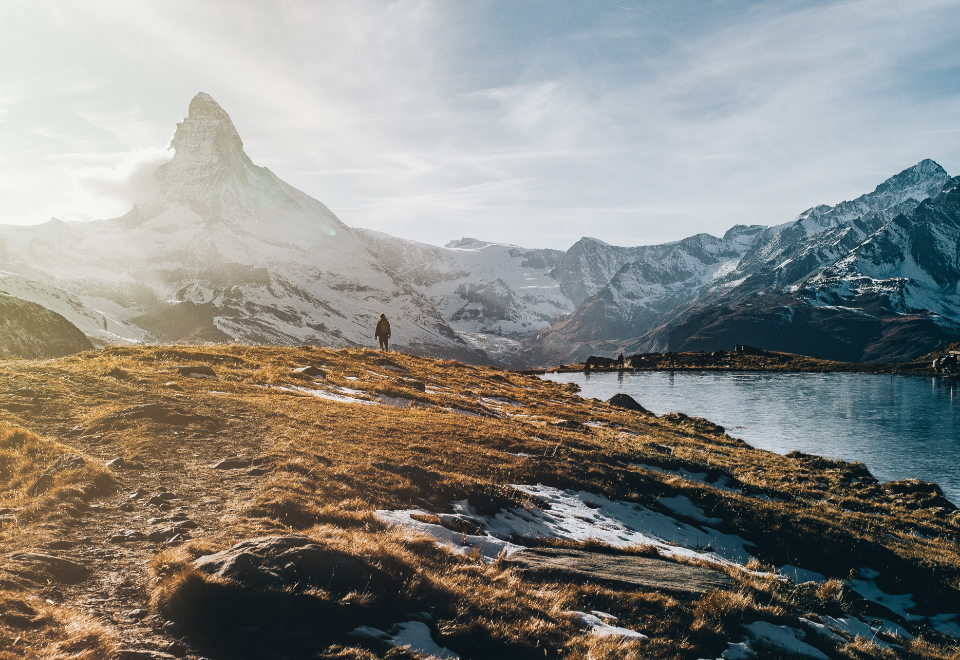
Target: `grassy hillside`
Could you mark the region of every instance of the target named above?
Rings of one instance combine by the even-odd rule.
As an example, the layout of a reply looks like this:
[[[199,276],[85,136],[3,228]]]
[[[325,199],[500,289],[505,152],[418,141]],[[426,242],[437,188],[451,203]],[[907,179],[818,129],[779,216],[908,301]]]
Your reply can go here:
[[[792,635],[794,651],[827,658],[957,658],[951,615],[960,611],[959,513],[934,486],[912,481],[879,484],[863,466],[799,454],[781,456],[749,447],[708,421],[677,414],[660,417],[578,397],[575,389],[512,372],[368,350],[156,346],[106,349],[48,361],[0,362],[0,658],[413,658],[456,653],[460,658],[716,658],[747,636],[757,657],[785,657],[777,639]],[[819,573],[819,581],[796,584],[775,572],[786,565]],[[237,549],[228,571],[216,553],[241,542],[272,537]],[[546,570],[522,561],[524,556],[563,560]],[[644,520],[661,525],[659,535],[639,527]]]

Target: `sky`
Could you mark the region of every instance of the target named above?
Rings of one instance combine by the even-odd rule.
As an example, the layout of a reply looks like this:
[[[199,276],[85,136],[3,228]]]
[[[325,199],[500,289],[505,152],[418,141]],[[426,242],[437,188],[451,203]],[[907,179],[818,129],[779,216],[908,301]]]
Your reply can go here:
[[[780,224],[816,204],[835,204],[870,191],[884,179],[929,157],[957,176],[960,170],[960,0],[781,1],[495,0],[84,1],[4,0],[0,10],[0,223],[35,224],[52,218],[79,221],[120,216],[149,194],[151,171],[171,157],[168,142],[196,92],[207,92],[229,113],[252,160],[330,207],[347,224],[438,245],[463,237],[562,250],[587,235],[621,246],[660,243],[702,232],[720,235],[735,224]]]

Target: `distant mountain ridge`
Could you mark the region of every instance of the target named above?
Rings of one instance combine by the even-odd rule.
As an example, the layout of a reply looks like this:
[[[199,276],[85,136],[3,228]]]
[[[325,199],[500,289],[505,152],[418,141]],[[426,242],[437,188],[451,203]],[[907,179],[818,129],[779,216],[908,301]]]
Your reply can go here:
[[[92,345],[82,332],[62,316],[45,308],[38,304],[20,299],[0,292],[0,358],[14,357],[30,359],[41,359],[61,357],[82,351],[94,349]]]
[[[686,301],[675,296],[676,305],[633,322],[634,336],[606,334],[605,343],[596,343],[596,330],[610,314],[625,315],[649,302],[636,294],[665,283],[663,277],[629,278],[618,273],[607,286],[553,328],[567,345],[568,358],[575,359],[615,341],[628,351],[697,350],[729,349],[735,343],[753,343],[767,348],[857,361],[890,359],[890,341],[896,342],[892,357],[905,358],[919,356],[958,335],[957,242],[958,219],[954,210],[956,182],[935,162],[926,160],[883,182],[875,191],[833,207],[819,206],[803,212],[794,221],[760,230],[734,266],[720,270],[697,291],[688,288]],[[651,273],[649,260],[639,265],[644,273]],[[561,340],[552,340],[553,360]],[[589,327],[593,336],[580,330]]]
[[[70,224],[55,220],[33,227],[0,226],[0,290],[57,312],[79,328],[94,344],[203,341],[335,346],[371,345],[375,321],[381,311],[391,319],[395,347],[423,355],[523,367],[574,361],[599,352],[732,348],[733,342],[848,359],[889,359],[889,341],[895,341],[894,357],[914,357],[959,334],[956,180],[930,159],[900,173],[853,201],[811,208],[790,222],[772,226],[735,226],[721,237],[701,234],[661,245],[622,247],[585,237],[566,251],[528,248],[464,238],[440,247],[346,226],[328,208],[248,159],[239,134],[226,112],[208,94],[197,94],[171,140],[175,156],[155,172],[156,194],[120,218]]]

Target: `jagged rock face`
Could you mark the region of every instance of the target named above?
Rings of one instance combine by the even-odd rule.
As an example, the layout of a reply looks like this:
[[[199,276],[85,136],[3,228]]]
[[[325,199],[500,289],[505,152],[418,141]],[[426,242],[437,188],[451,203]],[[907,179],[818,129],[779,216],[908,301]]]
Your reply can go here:
[[[890,360],[890,341],[894,341],[893,359],[913,358],[959,335],[960,309],[957,299],[956,235],[951,194],[957,185],[939,165],[927,159],[880,184],[873,192],[842,204],[810,208],[789,223],[771,227],[736,227],[724,236],[727,251],[708,249],[722,239],[706,238],[691,246],[691,238],[671,245],[629,249],[634,261],[626,261],[608,283],[583,300],[572,315],[560,319],[517,353],[530,365],[573,360],[605,351],[719,350],[745,343],[780,350],[852,360]],[[625,249],[610,248],[595,271],[579,265],[579,272],[599,272]],[[603,248],[591,243],[578,257]],[[576,255],[567,254],[561,264]]]
[[[381,311],[391,317],[395,346],[424,354],[477,360],[476,352],[456,336],[430,302],[409,281],[388,272],[368,250],[366,241],[338,220],[324,205],[285,183],[267,169],[254,165],[243,151],[242,142],[228,115],[205,93],[192,100],[188,117],[179,124],[171,144],[177,154],[156,172],[156,195],[119,219],[67,225],[56,221],[36,227],[0,228],[9,249],[4,268],[18,280],[19,289],[38,301],[61,301],[59,309],[100,344],[149,339],[169,341],[233,340],[284,345],[310,343],[332,346],[371,345],[374,326]]]
[[[61,357],[86,350],[92,350],[93,346],[81,331],[62,316],[39,305],[22,299],[0,293],[0,357],[17,357],[31,359],[40,359]]]
[[[632,260],[626,262],[599,291],[584,301],[569,318],[557,323],[554,329],[571,341],[589,341],[625,338],[641,335],[655,325],[665,313],[696,298],[706,285],[736,263],[764,228],[739,226],[733,228],[722,238],[700,234],[675,243],[631,249]]]
[[[615,274],[627,263],[642,256],[642,248],[627,248],[610,245],[594,238],[584,237],[572,246],[563,256],[555,268],[551,271],[551,275],[559,282],[561,291],[578,306],[609,283]]]
[[[704,299],[717,303],[754,295],[768,288],[789,286],[813,275],[817,269],[833,263],[848,253],[898,215],[911,212],[925,199],[938,194],[949,177],[942,167],[930,160],[924,161],[892,177],[878,186],[875,190],[852,201],[843,202],[833,207],[820,206],[807,210],[790,223],[766,230],[746,253],[736,268],[713,283],[704,294]]]
[[[750,343],[772,349],[853,361],[881,361],[912,358],[935,350],[938,345],[955,341],[960,332],[960,177],[942,184],[940,193],[917,204],[910,213],[897,215],[836,260],[820,268],[803,282],[748,298],[742,297],[730,305],[701,305],[668,331],[670,350],[715,350],[734,343]]]

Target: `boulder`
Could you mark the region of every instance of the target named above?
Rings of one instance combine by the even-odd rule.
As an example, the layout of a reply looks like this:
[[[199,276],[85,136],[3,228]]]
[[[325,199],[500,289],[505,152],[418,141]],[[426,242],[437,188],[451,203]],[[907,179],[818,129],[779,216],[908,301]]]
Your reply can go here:
[[[622,393],[617,393],[607,401],[612,406],[619,408],[644,413],[648,413],[650,412],[629,395]]]
[[[289,535],[255,538],[244,541],[226,550],[199,558],[193,562],[197,569],[212,576],[230,579],[256,589],[280,590],[296,586],[316,586],[337,593],[394,587],[394,580],[380,569],[370,565],[363,559],[333,548],[324,547],[308,537],[300,535]]]

